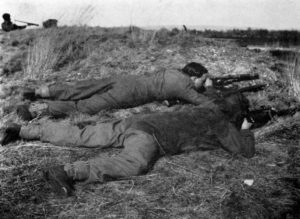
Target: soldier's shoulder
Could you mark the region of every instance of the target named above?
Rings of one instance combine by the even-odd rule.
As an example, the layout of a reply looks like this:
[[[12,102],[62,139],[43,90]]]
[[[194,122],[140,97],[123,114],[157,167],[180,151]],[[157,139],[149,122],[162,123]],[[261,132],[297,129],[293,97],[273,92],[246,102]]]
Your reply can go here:
[[[173,77],[174,78],[179,78],[180,80],[189,79],[189,77],[188,77],[179,70],[174,68],[170,69],[166,69],[165,74],[166,74]]]

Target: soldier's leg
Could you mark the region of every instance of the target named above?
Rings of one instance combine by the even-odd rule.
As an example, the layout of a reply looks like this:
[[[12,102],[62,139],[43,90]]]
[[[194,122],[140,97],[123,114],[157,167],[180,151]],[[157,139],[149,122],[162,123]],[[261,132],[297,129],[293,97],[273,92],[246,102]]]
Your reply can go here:
[[[118,109],[119,107],[115,102],[108,92],[106,93],[100,94],[96,94],[89,98],[76,102],[76,109],[80,112],[86,113],[92,115],[97,113],[102,110],[109,109]]]
[[[118,108],[118,107],[111,99],[107,93],[102,93],[104,94],[96,94],[86,99],[80,100],[76,102],[72,101],[48,101],[48,110],[49,114],[55,117],[63,117],[69,115],[73,112],[79,112],[86,113],[90,115],[93,115],[104,109]]]
[[[31,120],[25,118],[27,117],[33,118],[37,115],[41,114],[53,116],[55,118],[60,118],[68,116],[72,113],[77,112],[87,113],[91,115],[95,114],[104,109],[119,108],[117,104],[116,105],[107,94],[103,93],[104,94],[96,94],[89,98],[75,102],[76,101],[47,101],[44,105],[43,110],[32,107],[33,103],[29,106],[23,105],[18,106],[17,110],[18,114],[22,119],[27,120]]]
[[[134,176],[142,174],[147,172],[157,159],[159,155],[158,145],[154,137],[142,131],[129,129],[130,130],[126,131],[124,143],[124,149],[119,155],[110,157],[101,157],[93,159],[86,161],[80,161],[70,164],[66,164],[63,169],[66,171],[67,175],[75,180],[85,180],[86,183],[95,182],[104,182],[110,179],[116,179],[124,177]]]
[[[67,116],[74,112],[78,111],[92,115],[97,113],[101,110],[106,109],[116,108],[120,108],[117,101],[113,97],[108,90],[112,88],[112,82],[110,82],[110,79],[100,79],[102,80],[86,81],[79,82],[73,86],[69,85],[56,84],[49,86],[41,86],[39,89],[35,90],[35,95],[46,98],[56,99],[56,101],[46,101],[47,107],[43,110],[43,114],[52,116],[56,118],[59,118]],[[17,110],[18,114],[21,118],[25,120],[29,120],[33,118],[41,112],[35,112],[29,107],[25,105],[20,105]]]
[[[26,126],[22,126],[20,132],[20,137],[24,139],[33,140],[40,140],[44,142],[49,142],[56,145],[63,146],[75,146],[96,147],[121,146],[124,138],[122,134],[126,128],[124,123],[120,120],[116,120],[108,123],[100,123],[95,125],[91,125],[85,126],[82,130],[77,126],[64,121],[60,122],[56,122],[50,121],[39,124],[30,124]]]
[[[32,120],[34,118],[40,115],[43,116],[47,116],[45,115],[51,116],[55,118],[62,118],[68,116],[72,113],[73,113],[77,111],[76,103],[73,101],[47,101],[43,103],[38,103],[36,102],[29,105],[25,104],[20,105],[16,107],[17,115],[21,118],[26,121]]]
[[[77,109],[76,102],[72,101],[47,101],[47,114],[54,117],[55,118],[60,118],[68,116],[72,113],[79,111]]]
[[[43,85],[34,91],[36,95],[45,98],[49,98],[57,100],[74,100],[74,101],[83,99],[88,98],[97,93],[103,93],[105,92],[112,87],[112,84],[111,79],[107,78],[109,79],[102,79],[94,80],[96,79],[80,81],[73,84],[59,83],[54,84],[49,86]]]

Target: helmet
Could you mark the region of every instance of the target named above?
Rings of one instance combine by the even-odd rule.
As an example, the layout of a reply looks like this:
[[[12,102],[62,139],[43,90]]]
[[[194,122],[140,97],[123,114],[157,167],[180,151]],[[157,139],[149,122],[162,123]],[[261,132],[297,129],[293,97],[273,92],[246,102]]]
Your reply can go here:
[[[2,16],[5,21],[9,21],[10,19],[10,14],[6,13],[5,12]]]

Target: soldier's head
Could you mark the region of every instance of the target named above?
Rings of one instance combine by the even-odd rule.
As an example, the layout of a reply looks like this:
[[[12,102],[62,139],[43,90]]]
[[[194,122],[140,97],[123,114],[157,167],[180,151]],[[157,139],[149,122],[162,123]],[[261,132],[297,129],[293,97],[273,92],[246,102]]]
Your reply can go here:
[[[191,62],[186,65],[185,66],[182,70],[182,72],[190,77],[195,77],[199,78],[203,75],[207,73],[208,73],[208,71],[202,64],[194,62]]]
[[[186,65],[185,66],[182,70],[183,73],[191,78],[195,85],[196,89],[198,89],[202,87],[204,82],[206,78],[204,77],[208,72],[208,71],[202,64],[194,62],[191,62]]]
[[[249,101],[242,93],[238,92],[237,92],[225,97],[225,99],[227,106],[228,110],[227,114],[231,122],[235,124],[237,128],[240,128],[247,113],[249,108]]]
[[[11,14],[6,13],[5,12],[2,16],[5,22],[6,21],[10,21],[11,20],[10,15]]]
[[[220,109],[223,113],[228,119],[230,121],[238,128],[240,128],[247,113],[249,108],[249,101],[242,93],[238,91],[234,88],[230,89],[222,90],[218,90],[221,92],[218,95],[215,91],[213,93],[205,91],[204,94],[209,97],[213,99],[215,104],[219,106]]]

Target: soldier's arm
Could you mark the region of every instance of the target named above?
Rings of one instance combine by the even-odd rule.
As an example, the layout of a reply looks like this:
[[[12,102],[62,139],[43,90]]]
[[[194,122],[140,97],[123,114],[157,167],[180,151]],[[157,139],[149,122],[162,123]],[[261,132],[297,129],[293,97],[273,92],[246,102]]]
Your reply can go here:
[[[13,23],[13,29],[15,30],[20,29],[24,29],[28,26],[26,25],[19,25],[21,26],[14,24]]]
[[[93,80],[88,79],[90,80],[79,81],[74,84],[56,83],[53,84],[48,86],[46,85],[41,85],[36,91],[36,95],[37,93],[40,97],[47,98],[51,98],[51,99],[67,101],[68,100],[75,101],[88,98],[97,93],[97,94],[104,93],[113,88],[114,82],[113,82],[109,79],[102,79],[98,80],[92,79]]]
[[[206,96],[202,94],[197,92],[195,89],[191,88],[187,89],[185,94],[182,97],[182,99],[192,104],[197,105],[202,104],[204,102],[214,102],[211,99]]]
[[[210,102],[213,103],[213,102],[218,96],[216,91],[213,87],[213,83],[212,80],[206,77],[205,78],[204,86],[206,90],[206,95],[203,94],[196,91],[196,90],[192,83],[189,83],[187,87],[186,86],[186,91],[183,96],[183,99],[189,102],[190,103],[197,105]]]
[[[222,112],[226,112],[228,107],[226,101],[219,95],[215,89],[211,86],[212,87],[207,87],[205,93],[203,94],[199,93],[196,91],[192,89],[187,92],[186,93],[184,100],[192,104],[197,105],[197,107],[204,107],[217,110],[221,110]]]
[[[231,123],[223,119],[218,123],[220,124],[216,124],[214,130],[217,137],[224,149],[234,154],[240,154],[245,157],[250,158],[254,156],[255,152],[255,142],[254,135],[245,124],[245,120],[240,131]]]

